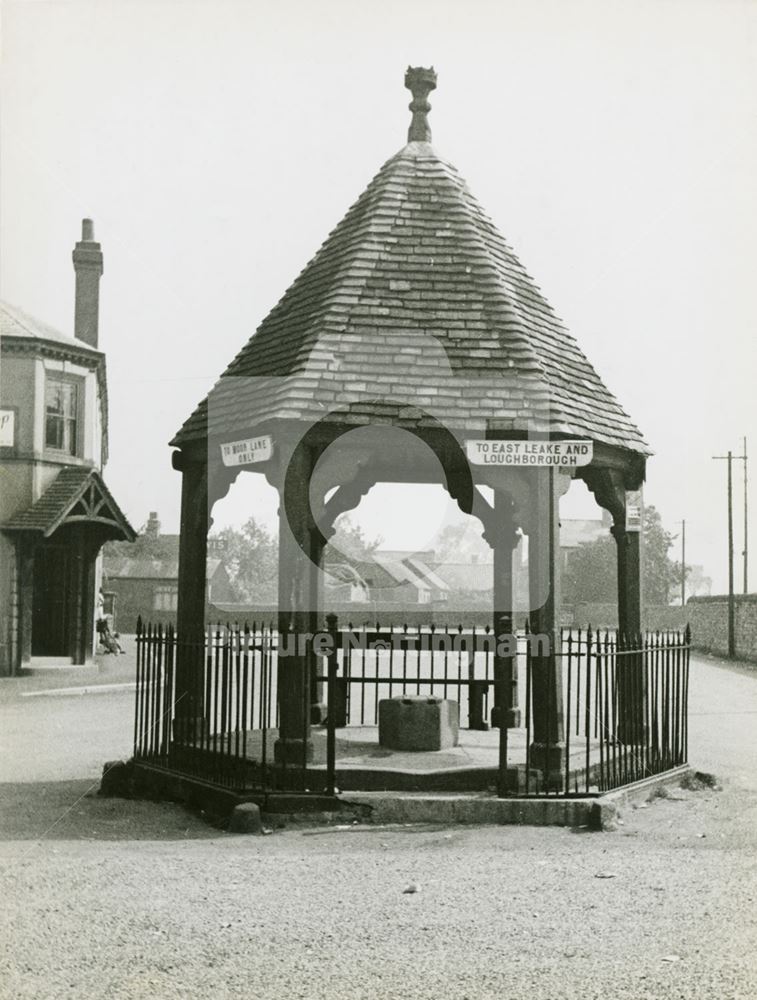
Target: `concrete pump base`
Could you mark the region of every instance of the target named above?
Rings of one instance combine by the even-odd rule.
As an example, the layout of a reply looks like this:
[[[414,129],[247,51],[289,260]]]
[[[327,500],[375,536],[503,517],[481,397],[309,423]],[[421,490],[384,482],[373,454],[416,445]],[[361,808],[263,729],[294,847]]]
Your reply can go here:
[[[179,801],[222,819],[230,816],[236,806],[244,802],[256,802],[265,814],[285,816],[307,822],[337,822],[347,817],[369,824],[434,824],[445,825],[472,824],[588,827],[597,830],[612,830],[622,810],[647,800],[661,787],[677,786],[692,769],[687,764],[595,797],[514,797],[500,798],[488,792],[454,793],[401,792],[389,791],[345,792],[334,797],[300,793],[240,794],[196,779],[174,774],[142,764],[134,764],[133,794]]]
[[[646,801],[658,787],[679,785],[684,776],[691,771],[689,764],[677,768],[595,797],[565,797],[499,798],[491,794],[374,792],[346,793],[339,797],[343,804],[369,810],[369,822],[387,824],[396,823],[473,824],[556,826],[586,826],[598,830],[612,830],[622,808]]]

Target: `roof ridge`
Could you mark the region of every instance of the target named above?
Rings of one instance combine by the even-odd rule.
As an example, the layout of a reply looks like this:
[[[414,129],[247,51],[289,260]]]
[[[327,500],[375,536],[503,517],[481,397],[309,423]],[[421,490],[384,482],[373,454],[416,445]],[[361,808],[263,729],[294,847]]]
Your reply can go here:
[[[464,227],[471,233],[485,257],[494,278],[498,279],[493,288],[494,294],[501,299],[503,309],[507,316],[506,323],[511,325],[505,325],[497,331],[498,339],[502,340],[503,334],[508,338],[505,343],[514,341],[527,355],[536,372],[548,383],[548,374],[543,363],[537,354],[517,312],[516,304],[511,299],[506,288],[502,284],[504,277],[480,229],[466,212],[462,219]],[[495,225],[471,190],[463,177],[451,162],[440,156],[436,159],[445,169],[449,178],[457,189],[458,194],[468,209],[472,208],[478,221],[483,222],[490,230],[499,235]],[[486,302],[483,308],[488,311]],[[560,415],[565,420],[565,415]]]

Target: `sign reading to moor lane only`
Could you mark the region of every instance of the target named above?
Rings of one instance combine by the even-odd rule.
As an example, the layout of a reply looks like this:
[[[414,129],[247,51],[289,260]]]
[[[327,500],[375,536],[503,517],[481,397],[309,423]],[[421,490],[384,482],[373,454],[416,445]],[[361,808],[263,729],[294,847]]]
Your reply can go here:
[[[232,466],[253,464],[265,461],[271,458],[273,451],[273,439],[269,434],[258,437],[221,444],[222,461],[225,466]]]
[[[548,441],[515,441],[474,439],[466,441],[466,450],[469,461],[475,465],[491,465],[570,468],[587,465],[591,462],[593,454],[593,442],[578,440]]]

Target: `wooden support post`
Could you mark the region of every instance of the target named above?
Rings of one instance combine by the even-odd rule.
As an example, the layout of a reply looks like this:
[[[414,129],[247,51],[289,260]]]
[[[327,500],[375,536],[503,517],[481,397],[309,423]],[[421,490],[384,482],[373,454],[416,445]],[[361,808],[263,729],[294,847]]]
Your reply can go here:
[[[309,559],[307,592],[310,605],[307,632],[313,635],[324,630],[324,610],[321,606],[321,598],[320,585],[324,546],[317,532],[311,528],[309,542]],[[314,725],[322,725],[327,718],[328,708],[324,695],[324,683],[317,679],[322,670],[322,665],[314,654],[311,641],[308,646],[310,681],[310,722]]]
[[[174,715],[176,736],[180,739],[193,739],[204,718],[203,690],[207,541],[209,507],[207,461],[190,461],[174,456],[174,466],[182,472],[180,539],[178,577],[176,681]]]
[[[97,575],[97,559],[101,546],[101,542],[85,537],[84,544],[84,558],[82,588],[81,641],[81,647],[82,663],[91,660],[94,649],[95,619],[97,599],[96,589]]]
[[[641,648],[641,532],[626,530],[625,522],[616,522],[611,530],[616,542],[617,552],[618,620],[618,648],[619,652],[617,668],[618,698],[618,738],[626,744],[642,743],[644,736],[645,700],[646,696],[644,663]]]
[[[312,758],[310,727],[313,714],[317,712],[319,723],[323,717],[317,690],[313,690],[313,678],[316,666],[312,646],[312,636],[319,624],[319,568],[321,553],[314,531],[309,504],[309,486],[314,464],[314,449],[302,447],[295,450],[288,464],[285,482],[280,490],[279,523],[279,639],[278,670],[279,736],[274,746],[275,760],[283,764],[303,765]],[[317,699],[318,710],[313,709],[313,698]]]
[[[565,762],[563,690],[559,619],[560,600],[559,587],[559,511],[554,468],[533,470],[532,521],[529,537],[529,581],[532,654],[530,659],[532,675],[531,679],[533,728],[530,755],[531,766],[542,770],[548,783],[551,775],[561,775]]]
[[[34,553],[37,540],[29,533],[23,533],[16,542],[17,580],[17,637],[14,673],[18,674],[30,662],[32,654],[33,605],[34,587]]]
[[[621,638],[635,636],[641,631],[641,572],[640,531],[627,531],[624,524],[616,523],[611,529],[617,548],[618,623]]]
[[[65,591],[66,645],[66,653],[74,664],[84,664],[82,639],[84,570],[84,540],[80,525],[69,529],[66,545],[68,557],[66,567]]]
[[[74,663],[82,664],[91,659],[93,651],[95,596],[95,565],[99,544],[92,539],[90,530],[82,526],[76,526],[71,536],[70,587],[70,596],[67,611],[69,618],[69,637],[70,653]]]
[[[519,539],[513,515],[513,501],[509,494],[498,487],[494,492],[494,513],[495,533],[493,549],[493,624],[497,651],[494,658],[495,691],[492,725],[496,727],[500,726],[500,713],[504,711],[504,725],[508,728],[519,728],[521,723],[521,714],[518,705],[518,681],[517,652],[512,648],[515,643],[514,634],[513,553]]]

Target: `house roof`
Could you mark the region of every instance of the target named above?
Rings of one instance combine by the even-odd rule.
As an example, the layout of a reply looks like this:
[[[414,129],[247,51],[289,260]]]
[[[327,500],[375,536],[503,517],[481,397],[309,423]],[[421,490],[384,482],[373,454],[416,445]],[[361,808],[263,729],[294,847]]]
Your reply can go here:
[[[368,559],[350,559],[341,556],[343,564],[349,564],[359,575],[360,579],[370,586],[372,591],[389,591],[408,583],[417,588],[437,589],[443,591],[447,590],[447,585],[426,562],[418,558],[412,552],[382,551],[373,552]],[[329,563],[326,567],[326,572],[334,574],[336,565]]]
[[[411,551],[393,550],[381,550],[374,553],[374,558],[396,575],[399,579],[440,590],[448,590],[446,582],[437,575],[429,564],[429,558],[421,558],[424,556],[431,557],[434,553],[415,553]]]
[[[178,559],[151,559],[147,557],[139,557],[135,558],[106,555],[103,562],[103,577],[109,579],[133,579],[178,580]],[[222,561],[214,558],[208,558],[206,564],[206,577],[210,580],[222,566]]]
[[[443,579],[449,590],[485,593],[493,590],[493,566],[492,562],[462,563],[441,562],[434,565],[434,569],[437,575]]]
[[[398,587],[403,582],[390,572],[388,567],[372,559],[370,560],[351,560],[360,576],[373,590],[385,590]]]
[[[318,420],[334,409],[352,408],[340,423],[388,422],[410,429],[429,425],[427,413],[446,426],[464,433],[492,431],[525,433],[536,426],[551,433],[591,439],[642,454],[650,453],[640,432],[608,389],[455,169],[426,141],[410,141],[381,170],[225,371],[213,391],[190,416],[171,443],[179,446],[207,435],[227,437],[269,419]]]
[[[323,566],[324,578],[324,585],[328,588],[338,587],[346,584],[365,587],[365,582],[356,566],[351,564],[346,561],[329,561]]]
[[[102,423],[102,444],[103,462],[108,458],[108,404],[105,354],[81,340],[62,333],[55,328],[8,303],[0,301],[0,346],[5,354],[19,353],[51,356],[58,359],[72,360],[96,371],[100,396],[100,412]]]
[[[48,537],[63,524],[81,523],[98,524],[109,530],[112,538],[132,541],[136,534],[117,504],[98,470],[85,466],[69,466],[61,470],[51,484],[31,506],[17,513],[1,527],[7,531],[25,531],[40,532],[44,537]]]
[[[102,354],[80,340],[62,333],[48,324],[31,316],[22,310],[8,303],[0,301],[0,336],[52,341],[59,344],[72,347],[94,355]]]

